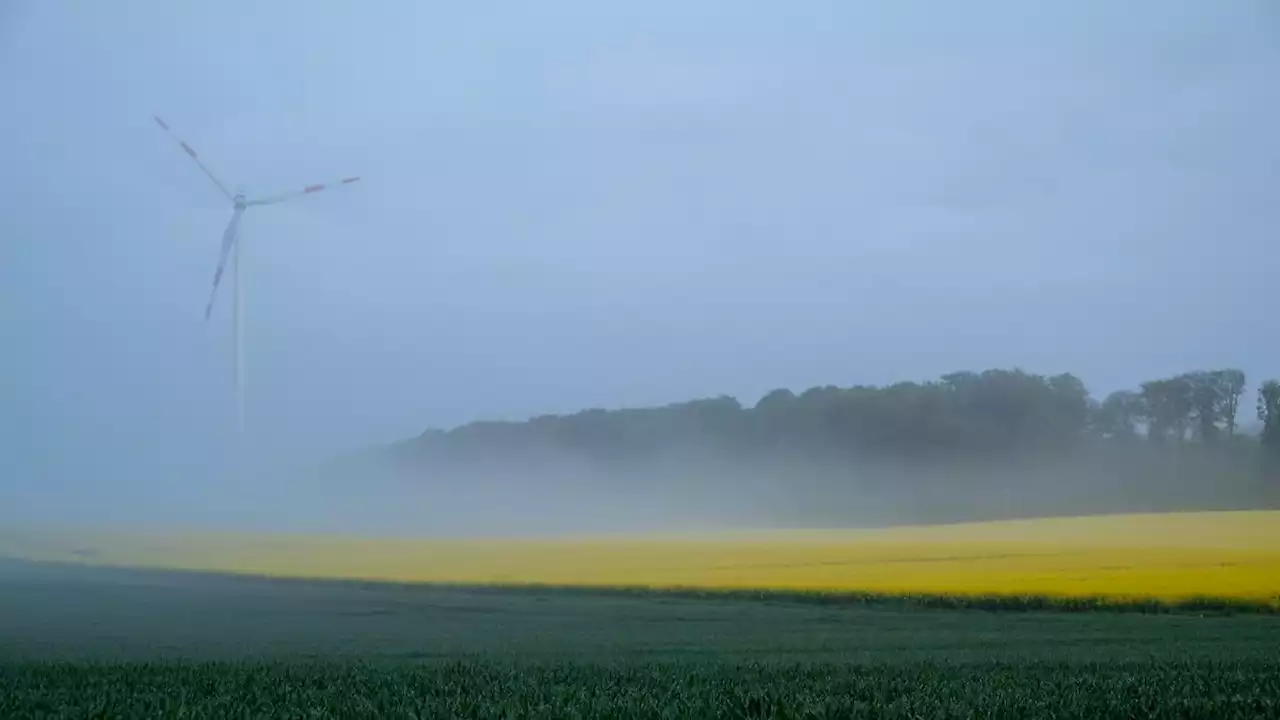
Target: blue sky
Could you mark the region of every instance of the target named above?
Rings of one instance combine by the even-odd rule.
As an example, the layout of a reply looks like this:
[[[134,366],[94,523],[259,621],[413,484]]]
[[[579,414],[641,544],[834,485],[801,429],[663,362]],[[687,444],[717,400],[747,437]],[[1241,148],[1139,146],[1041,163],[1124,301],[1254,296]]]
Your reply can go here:
[[[296,462],[479,419],[676,401],[727,392],[750,404],[772,387],[889,382],[994,366],[1080,373],[1097,393],[1188,369],[1238,365],[1255,378],[1280,375],[1280,328],[1266,302],[1280,270],[1280,82],[1280,10],[1270,1],[1010,2],[611,3],[559,0],[534,4],[13,1],[0,6],[0,139],[7,172],[0,173],[0,318],[8,340],[2,361],[5,470],[0,505],[36,508],[40,495],[102,505],[217,477],[231,427],[229,303],[206,324],[201,315],[229,207],[150,120],[159,112],[227,182],[261,193],[359,174],[363,183],[245,216],[249,427],[263,461]]]

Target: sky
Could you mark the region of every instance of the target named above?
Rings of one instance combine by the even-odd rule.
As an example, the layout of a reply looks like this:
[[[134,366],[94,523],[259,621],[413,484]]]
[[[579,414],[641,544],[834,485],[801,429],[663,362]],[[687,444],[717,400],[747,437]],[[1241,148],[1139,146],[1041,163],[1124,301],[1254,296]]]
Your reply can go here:
[[[101,511],[218,480],[232,428],[230,303],[224,291],[208,323],[202,315],[230,206],[150,119],[157,113],[228,183],[255,195],[360,174],[361,183],[245,214],[247,425],[256,454],[265,463],[296,464],[475,420],[661,403],[729,393],[750,404],[771,389],[926,379],[952,370],[1003,367],[1079,374],[1097,394],[1186,370],[1234,365],[1256,379],[1280,374],[1280,324],[1269,302],[1280,270],[1280,8],[1269,0],[739,3],[728,0],[447,4],[383,0],[363,3],[13,0],[0,4],[0,158],[0,326],[6,339],[0,361],[0,504],[16,512],[50,510],[61,497]]]

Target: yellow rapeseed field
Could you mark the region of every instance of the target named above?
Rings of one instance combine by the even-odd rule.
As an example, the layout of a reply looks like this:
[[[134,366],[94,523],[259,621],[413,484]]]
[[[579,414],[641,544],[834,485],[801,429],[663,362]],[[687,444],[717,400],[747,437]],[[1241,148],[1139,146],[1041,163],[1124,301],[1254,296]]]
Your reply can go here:
[[[864,530],[792,531],[523,539],[364,539],[351,537],[214,533],[162,534],[74,531],[0,532],[0,557],[259,574],[272,576],[473,583],[764,589],[946,594],[993,594],[1178,599],[1201,596],[1277,602],[1280,598],[1280,513],[1259,511],[1096,516]]]

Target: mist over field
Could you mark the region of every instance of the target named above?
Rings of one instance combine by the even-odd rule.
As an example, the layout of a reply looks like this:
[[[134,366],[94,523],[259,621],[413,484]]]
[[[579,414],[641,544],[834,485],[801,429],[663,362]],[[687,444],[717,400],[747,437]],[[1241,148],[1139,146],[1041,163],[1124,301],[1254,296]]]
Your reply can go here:
[[[769,529],[874,527],[1097,514],[1269,509],[1280,507],[1280,460],[1273,423],[1257,434],[1237,423],[1248,382],[1240,370],[1186,372],[1094,399],[1074,375],[1041,376],[1016,369],[950,373],[934,381],[897,383],[888,387],[814,388],[798,395],[782,389],[769,393],[751,408],[725,396],[651,408],[593,410],[520,422],[479,422],[378,446],[302,468],[229,474],[222,484],[189,497],[185,513],[172,509],[157,523],[153,505],[140,504],[127,523],[160,529],[227,529],[399,537],[508,536]],[[1280,385],[1269,381],[1256,391],[1264,406],[1280,401]]]
[[[0,82],[12,111],[0,116],[0,149],[13,172],[0,174],[0,527],[94,527],[439,536],[875,526],[1111,512],[1278,508],[1280,497],[1280,334],[1275,298],[1280,220],[1280,10],[1269,0],[924,4],[816,2],[794,7],[661,0],[624,7],[572,0],[501,9],[398,2],[346,7],[310,3],[18,2],[0,8]],[[230,207],[173,140],[155,127],[158,113],[221,179],[256,196],[360,174],[361,182],[246,214],[242,232],[247,437],[234,434],[228,279],[207,322],[201,319]]]
[[[956,373],[934,382],[897,384],[888,388],[816,388],[798,396],[779,390],[749,409],[726,397],[655,408],[588,412],[515,423],[478,423],[446,432],[432,432],[329,465],[316,476],[329,488],[395,487],[385,497],[398,498],[408,489],[417,501],[398,512],[377,511],[376,491],[343,514],[354,523],[354,507],[369,508],[387,530],[470,534],[773,528],[841,528],[1108,513],[1256,509],[1280,506],[1272,445],[1229,424],[1223,415],[1240,400],[1213,382],[1232,378],[1232,371],[1193,373],[1146,383],[1139,392],[1117,391],[1100,402],[1085,395],[1083,385],[1069,375],[1046,378],[1019,371]],[[1165,412],[1182,393],[1204,400],[1181,416]]]

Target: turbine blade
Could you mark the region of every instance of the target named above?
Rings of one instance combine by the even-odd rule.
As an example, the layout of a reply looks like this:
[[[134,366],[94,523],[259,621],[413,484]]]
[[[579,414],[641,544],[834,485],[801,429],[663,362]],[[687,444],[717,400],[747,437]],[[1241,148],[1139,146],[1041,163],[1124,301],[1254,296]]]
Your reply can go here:
[[[354,183],[360,180],[360,176],[352,176],[334,182],[309,185],[300,190],[248,201],[245,205],[259,205],[274,204],[298,197],[322,191],[329,188]]]
[[[224,232],[221,244],[219,260],[213,280],[213,284],[206,307],[205,314],[206,321],[210,318],[214,303],[217,290],[231,251],[235,244],[238,233],[238,225],[243,212],[243,208],[237,208]]]
[[[231,200],[235,197],[228,191],[226,187],[200,160],[196,151],[189,145],[174,134],[167,123],[158,116],[153,115],[153,119],[186,154],[197,164],[207,177],[214,183],[224,196]]]

